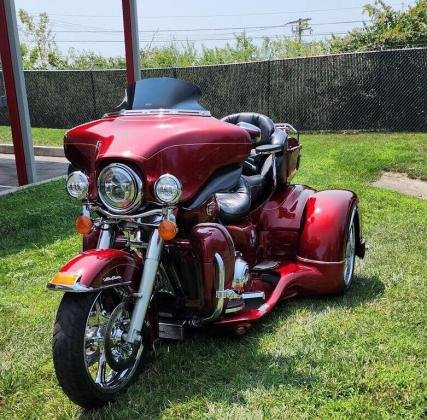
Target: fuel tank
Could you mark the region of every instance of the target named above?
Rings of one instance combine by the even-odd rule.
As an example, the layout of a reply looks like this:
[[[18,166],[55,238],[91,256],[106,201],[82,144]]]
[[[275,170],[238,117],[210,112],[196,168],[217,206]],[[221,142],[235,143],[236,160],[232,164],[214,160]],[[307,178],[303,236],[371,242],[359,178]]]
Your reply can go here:
[[[64,154],[75,167],[85,172],[93,180],[91,195],[94,194],[96,175],[106,164],[113,162],[122,162],[133,166],[140,174],[144,181],[144,195],[146,200],[154,200],[153,189],[154,183],[160,175],[167,173],[174,175],[180,180],[183,186],[182,202],[190,200],[214,173],[223,167],[241,163],[250,153],[251,141],[248,133],[239,127],[209,116],[189,115],[169,115],[160,113],[155,115],[138,115],[110,116],[73,128],[66,133],[64,140]]]

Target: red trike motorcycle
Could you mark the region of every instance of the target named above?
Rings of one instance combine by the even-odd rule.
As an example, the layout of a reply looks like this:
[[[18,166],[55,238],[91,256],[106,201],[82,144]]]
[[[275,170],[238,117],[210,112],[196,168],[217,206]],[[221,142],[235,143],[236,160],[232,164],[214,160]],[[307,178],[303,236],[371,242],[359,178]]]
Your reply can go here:
[[[66,185],[69,195],[82,201],[82,214],[76,219],[76,228],[83,236],[83,252],[64,265],[47,286],[51,289],[65,292],[58,311],[53,334],[53,356],[55,369],[60,385],[71,400],[85,408],[97,407],[113,399],[118,392],[129,386],[145,365],[147,356],[158,339],[183,339],[188,330],[208,326],[227,329],[241,335],[255,322],[270,312],[282,300],[303,295],[337,294],[348,288],[352,281],[356,256],[363,258],[365,250],[357,197],[353,192],[344,190],[316,191],[308,186],[289,183],[299,167],[301,148],[297,131],[290,124],[274,124],[268,116],[252,113],[238,113],[217,120],[199,104],[200,89],[191,83],[171,78],[156,78],[139,81],[127,88],[125,99],[116,111],[106,114],[102,119],[79,126],[67,132],[64,141],[65,154],[72,166]]]

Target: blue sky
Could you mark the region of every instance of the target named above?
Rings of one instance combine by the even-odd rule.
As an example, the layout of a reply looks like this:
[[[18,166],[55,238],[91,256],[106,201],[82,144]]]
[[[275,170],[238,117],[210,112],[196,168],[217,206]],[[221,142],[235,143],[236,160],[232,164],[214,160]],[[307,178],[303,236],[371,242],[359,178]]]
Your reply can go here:
[[[312,0],[287,1],[273,0],[256,1],[252,0],[217,0],[210,2],[197,0],[177,1],[170,0],[148,1],[138,0],[140,45],[143,49],[150,41],[155,45],[164,45],[164,41],[173,40],[193,40],[198,48],[203,44],[207,46],[222,46],[237,32],[241,32],[241,28],[247,28],[247,34],[257,40],[265,35],[274,36],[283,35],[292,36],[291,25],[284,24],[298,18],[311,18],[312,30],[304,39],[315,39],[324,38],[333,33],[341,33],[361,25],[367,18],[362,12],[362,7],[369,0],[324,0],[320,1]],[[124,55],[124,51],[120,0],[75,0],[71,1],[33,0],[15,0],[16,8],[23,8],[33,14],[46,11],[50,16],[58,47],[63,54],[71,47],[81,50],[92,50],[108,56]],[[389,0],[388,3],[398,10],[414,2],[409,0],[399,1]]]

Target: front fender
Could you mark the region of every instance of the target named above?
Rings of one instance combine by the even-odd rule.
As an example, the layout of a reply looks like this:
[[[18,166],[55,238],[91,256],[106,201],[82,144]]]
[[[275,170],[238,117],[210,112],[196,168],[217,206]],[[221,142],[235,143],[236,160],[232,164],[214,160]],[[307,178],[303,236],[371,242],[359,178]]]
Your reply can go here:
[[[142,263],[138,259],[127,252],[122,250],[112,249],[93,249],[82,253],[73,258],[66,264],[62,267],[47,286],[49,289],[66,291],[71,292],[89,292],[100,289],[121,285],[130,286],[133,290],[138,283],[141,277]]]
[[[358,205],[358,199],[355,193],[345,190],[326,190],[315,193],[308,198],[306,205],[299,245],[299,250],[298,257],[303,259],[327,263],[338,263],[343,261],[345,252],[344,248],[346,243],[345,239],[347,234],[346,230],[353,207]],[[356,246],[360,255],[363,242],[360,226],[361,227],[358,210],[356,210],[356,224],[358,232]]]

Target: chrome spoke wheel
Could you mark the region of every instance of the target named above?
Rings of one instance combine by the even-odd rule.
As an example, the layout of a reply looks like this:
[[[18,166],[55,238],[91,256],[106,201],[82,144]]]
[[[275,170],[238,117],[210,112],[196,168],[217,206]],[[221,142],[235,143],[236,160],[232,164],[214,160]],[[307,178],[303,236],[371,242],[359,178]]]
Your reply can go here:
[[[344,272],[343,277],[345,287],[349,287],[351,283],[353,275],[355,263],[356,251],[356,232],[354,220],[356,211],[355,207],[351,215],[348,233],[347,236],[347,241],[345,247]]]
[[[128,383],[137,367],[143,352],[143,347],[142,343],[131,345],[123,339],[129,325],[131,312],[124,300],[127,295],[114,291],[104,292],[98,294],[90,310],[87,318],[84,339],[84,357],[86,370],[93,383],[103,391],[110,391],[120,389]]]

